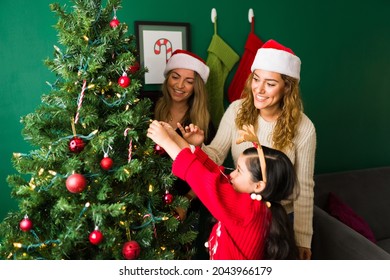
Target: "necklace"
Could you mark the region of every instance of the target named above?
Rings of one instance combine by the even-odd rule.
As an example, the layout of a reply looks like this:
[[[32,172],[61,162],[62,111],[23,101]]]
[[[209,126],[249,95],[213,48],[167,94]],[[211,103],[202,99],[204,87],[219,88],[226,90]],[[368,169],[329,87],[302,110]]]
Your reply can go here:
[[[180,122],[180,120],[176,121],[174,121],[174,118],[171,114],[168,118],[168,122],[172,124],[177,124],[175,123]]]
[[[175,109],[171,108],[167,117],[168,121],[173,123],[174,119],[175,120],[175,124],[182,121],[189,109],[187,105],[185,108],[181,106],[173,106],[177,108]]]

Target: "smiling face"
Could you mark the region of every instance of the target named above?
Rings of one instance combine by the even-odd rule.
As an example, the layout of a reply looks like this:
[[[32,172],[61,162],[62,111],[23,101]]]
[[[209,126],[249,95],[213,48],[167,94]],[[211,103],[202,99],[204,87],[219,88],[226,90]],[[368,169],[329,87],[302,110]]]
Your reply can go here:
[[[248,156],[241,154],[238,159],[237,161],[237,165],[236,169],[232,172],[230,174],[231,183],[233,187],[237,192],[244,193],[259,193],[264,187],[264,185],[259,182],[255,182],[253,181],[253,177],[250,171],[248,170],[246,161],[248,157]]]
[[[280,111],[280,103],[284,95],[285,85],[284,81],[279,73],[256,69],[254,73],[251,85],[253,95],[254,99],[254,106],[258,109],[262,110],[266,110],[273,114],[278,114]]]
[[[190,98],[193,93],[194,89],[195,77],[195,73],[193,70],[183,69],[173,69],[169,74],[167,85],[168,90],[171,97],[174,102],[186,102]]]

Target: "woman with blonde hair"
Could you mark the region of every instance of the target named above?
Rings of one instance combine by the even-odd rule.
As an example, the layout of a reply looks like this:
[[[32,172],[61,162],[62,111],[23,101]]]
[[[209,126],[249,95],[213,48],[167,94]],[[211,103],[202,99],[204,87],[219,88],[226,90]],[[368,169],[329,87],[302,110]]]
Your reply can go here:
[[[215,136],[215,130],[212,123],[207,105],[208,94],[205,85],[207,81],[210,71],[204,60],[192,52],[178,49],[174,51],[167,63],[164,72],[165,79],[162,86],[162,95],[156,103],[154,114],[154,118],[167,123],[181,135],[178,126],[186,126],[192,123],[195,124],[205,132],[205,144]],[[199,217],[198,236],[195,242],[196,252],[194,256],[195,259],[208,259],[208,255],[203,245],[207,239],[212,226],[214,222],[210,213],[198,199],[186,182],[178,178],[174,184],[173,189],[176,193],[185,197],[192,203],[188,211],[180,208],[176,209],[180,219],[184,220],[191,210],[199,213]]]
[[[205,131],[206,138],[205,140],[209,139],[210,121],[210,114],[207,105],[207,91],[205,85],[209,75],[209,68],[201,58],[191,52],[183,50],[176,50],[168,61],[164,73],[165,79],[162,86],[162,95],[155,105],[155,119],[169,123],[173,128],[177,129],[177,122],[184,126],[193,123]]]

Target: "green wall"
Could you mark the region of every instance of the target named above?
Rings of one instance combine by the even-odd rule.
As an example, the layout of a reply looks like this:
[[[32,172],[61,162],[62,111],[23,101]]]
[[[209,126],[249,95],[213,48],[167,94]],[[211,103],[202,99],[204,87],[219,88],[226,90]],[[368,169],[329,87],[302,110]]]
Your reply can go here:
[[[214,31],[211,21],[211,8],[217,8],[217,33],[241,56],[250,27],[248,20],[248,9],[253,8],[255,16],[255,32],[264,41],[273,38],[291,47],[302,60],[301,84],[305,110],[316,126],[318,141],[316,164],[316,173],[330,172],[390,165],[390,147],[387,142],[390,136],[390,127],[388,123],[390,116],[390,89],[388,82],[390,75],[390,24],[388,17],[390,2],[386,0],[376,0],[360,3],[351,0],[337,1],[290,1],[286,0],[276,1],[229,0],[219,1],[201,0],[189,2],[173,0],[168,2],[151,0],[147,1],[135,1],[123,0],[121,9],[117,14],[119,20],[128,24],[130,33],[134,33],[134,20],[190,22],[191,28],[191,50],[207,59],[207,49]],[[28,152],[30,148],[21,135],[20,117],[34,110],[40,102],[40,96],[49,91],[46,81],[52,81],[52,75],[42,62],[53,54],[53,45],[57,43],[56,32],[51,26],[57,22],[49,8],[50,0],[2,0],[0,11],[0,89],[1,93],[0,150],[0,219],[16,204],[10,197],[10,191],[5,178],[15,172],[10,160],[13,152]],[[234,73],[238,63],[229,76],[226,88]],[[63,0],[59,3],[68,3]]]

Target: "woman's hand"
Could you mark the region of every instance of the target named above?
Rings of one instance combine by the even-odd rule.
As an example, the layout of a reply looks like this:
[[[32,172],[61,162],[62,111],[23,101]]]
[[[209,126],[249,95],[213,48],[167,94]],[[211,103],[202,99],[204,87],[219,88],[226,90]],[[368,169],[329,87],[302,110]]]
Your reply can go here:
[[[310,248],[300,247],[298,247],[299,253],[299,258],[302,260],[310,260],[311,258],[312,253]]]
[[[180,130],[182,134],[184,139],[189,143],[195,146],[200,146],[204,141],[204,131],[197,126],[193,124],[191,124],[185,127],[181,126],[181,125],[179,122],[177,125]]]

